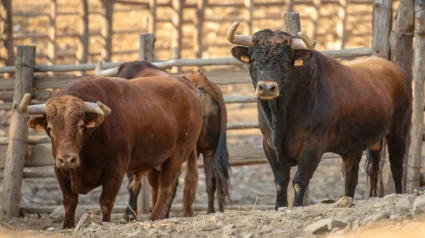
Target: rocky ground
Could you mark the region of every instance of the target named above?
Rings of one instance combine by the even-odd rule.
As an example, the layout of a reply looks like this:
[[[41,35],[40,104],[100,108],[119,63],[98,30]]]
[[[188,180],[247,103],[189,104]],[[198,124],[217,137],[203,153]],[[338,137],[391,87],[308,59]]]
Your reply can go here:
[[[228,211],[224,213],[205,215],[199,215],[189,218],[175,217],[154,222],[150,221],[136,222],[123,225],[115,223],[105,223],[99,222],[100,216],[96,214],[89,214],[81,220],[82,225],[78,229],[61,230],[56,229],[54,222],[47,216],[23,218],[1,223],[0,233],[13,237],[45,236],[56,237],[66,237],[76,235],[80,237],[407,237],[412,238],[421,236],[425,230],[425,195],[417,194],[389,195],[383,198],[372,198],[368,200],[352,200],[351,198],[343,197],[336,201],[329,199],[315,205],[297,208],[282,208],[277,211],[272,210],[260,211],[253,207],[251,211]],[[40,231],[41,225],[52,225]]]

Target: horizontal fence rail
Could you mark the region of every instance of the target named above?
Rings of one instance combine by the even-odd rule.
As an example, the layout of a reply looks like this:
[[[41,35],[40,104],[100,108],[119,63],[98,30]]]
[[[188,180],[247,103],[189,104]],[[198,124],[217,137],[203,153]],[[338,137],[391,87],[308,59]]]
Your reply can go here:
[[[245,65],[241,62],[232,57],[227,58],[213,58],[199,59],[201,58],[193,59],[175,59],[164,61],[153,62],[153,64],[161,68],[165,68],[187,66],[203,66],[226,65]],[[35,72],[64,72],[85,71],[94,70],[97,64],[93,63],[88,64],[70,65],[37,65],[33,68]],[[339,58],[346,58],[359,57],[371,55],[373,49],[365,47],[355,48],[336,50],[329,50],[321,51],[322,54],[332,57]],[[11,73],[15,72],[15,66],[9,66],[0,68],[0,73]],[[117,67],[124,62],[110,62],[103,64],[103,68],[107,69],[108,68]]]

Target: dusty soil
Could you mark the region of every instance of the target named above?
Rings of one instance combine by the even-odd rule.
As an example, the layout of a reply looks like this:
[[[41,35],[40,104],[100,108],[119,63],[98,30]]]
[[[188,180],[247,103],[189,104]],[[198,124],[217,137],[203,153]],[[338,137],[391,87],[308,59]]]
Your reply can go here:
[[[0,232],[11,237],[47,236],[54,237],[67,237],[75,234],[79,237],[266,237],[400,237],[421,237],[425,229],[424,215],[425,203],[425,195],[397,195],[393,194],[382,198],[372,198],[368,200],[357,200],[353,201],[345,197],[328,204],[322,203],[305,207],[295,208],[282,208],[277,211],[271,210],[264,211],[256,210],[254,205],[250,211],[228,211],[224,213],[220,213],[205,215],[199,215],[189,218],[175,217],[154,222],[150,221],[134,222],[124,225],[113,223],[105,223],[99,222],[100,217],[96,214],[89,214],[86,219],[81,220],[82,226],[78,229],[72,229],[64,230],[58,229],[58,224],[45,216],[37,217],[29,217],[1,223]]]

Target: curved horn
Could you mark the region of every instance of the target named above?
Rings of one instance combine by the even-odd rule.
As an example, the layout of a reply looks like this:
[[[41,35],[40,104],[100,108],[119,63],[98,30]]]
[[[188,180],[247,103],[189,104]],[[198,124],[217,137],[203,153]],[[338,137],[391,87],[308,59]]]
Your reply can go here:
[[[317,42],[309,37],[304,33],[302,32],[298,32],[298,35],[305,44],[309,50],[314,49],[315,46]]]
[[[252,44],[252,36],[246,35],[235,35],[236,29],[237,29],[239,25],[239,21],[235,21],[230,27],[227,32],[226,36],[229,42],[233,44],[247,46],[251,46]]]
[[[111,112],[110,108],[103,104],[104,103],[99,102],[95,103],[89,102],[84,102],[84,111],[88,113],[96,113],[103,116],[108,116]]]
[[[100,60],[96,66],[95,70],[95,74],[96,76],[100,76],[102,72],[103,62],[103,60]]]
[[[29,102],[30,102],[31,96],[29,93],[26,93],[23,98],[19,106],[19,110],[23,113],[30,115],[33,114],[46,114],[46,108],[45,104],[40,104],[28,106]]]

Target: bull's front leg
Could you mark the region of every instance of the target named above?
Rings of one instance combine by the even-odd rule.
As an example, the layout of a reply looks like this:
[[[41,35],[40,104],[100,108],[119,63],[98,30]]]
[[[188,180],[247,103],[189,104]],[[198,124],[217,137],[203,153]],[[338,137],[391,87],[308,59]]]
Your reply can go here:
[[[290,166],[286,165],[284,166],[278,162],[276,157],[276,153],[269,145],[265,139],[263,139],[263,145],[264,151],[268,160],[274,175],[274,181],[276,188],[277,195],[276,196],[275,211],[280,207],[288,207],[287,191],[290,178]]]
[[[59,169],[55,167],[55,173],[63,195],[63,204],[65,212],[64,222],[63,225],[63,229],[66,229],[75,227],[75,213],[78,202],[78,194],[72,191],[71,186],[71,181],[65,178],[60,169]]]
[[[294,202],[294,207],[301,206],[303,205],[303,200],[305,192],[310,180],[320,161],[322,154],[324,153],[317,149],[313,146],[306,146],[304,150],[300,152],[298,169],[293,179],[293,185],[295,193]]]
[[[103,177],[102,186],[102,192],[100,198],[100,206],[102,211],[103,217],[102,222],[111,222],[111,215],[112,209],[114,205],[115,199],[120,189],[125,174],[125,170],[121,170],[119,166],[115,165],[114,164],[114,168],[107,168],[104,172],[105,176]]]

